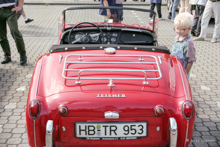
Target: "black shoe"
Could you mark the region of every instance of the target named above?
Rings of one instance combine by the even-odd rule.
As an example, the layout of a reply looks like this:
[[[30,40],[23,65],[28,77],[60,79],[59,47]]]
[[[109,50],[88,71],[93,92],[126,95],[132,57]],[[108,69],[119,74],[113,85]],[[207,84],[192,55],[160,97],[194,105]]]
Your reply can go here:
[[[4,58],[1,62],[1,64],[5,64],[11,62],[11,58],[8,56]]]
[[[172,16],[170,12],[168,15],[168,19],[171,19],[171,15]]]
[[[35,19],[31,19],[27,18],[29,19],[25,20],[25,23],[28,23],[33,21]]]
[[[20,65],[24,65],[27,61],[27,56],[22,56],[20,60]]]
[[[196,36],[195,32],[191,32],[192,37],[193,36]]]

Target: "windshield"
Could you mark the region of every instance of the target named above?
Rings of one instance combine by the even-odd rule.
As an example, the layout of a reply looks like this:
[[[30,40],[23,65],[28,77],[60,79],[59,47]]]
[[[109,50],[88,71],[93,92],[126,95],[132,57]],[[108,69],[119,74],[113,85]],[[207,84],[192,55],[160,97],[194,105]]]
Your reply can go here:
[[[74,7],[66,8],[63,12],[62,20],[63,26],[62,26],[64,30],[81,22],[90,22],[94,23],[99,26],[111,26],[115,27],[134,28],[138,28],[150,30],[150,31],[155,32],[157,28],[157,19],[155,19],[156,13],[153,11],[146,9],[135,8],[127,7],[105,7],[98,6],[94,7]],[[107,12],[110,11],[112,17],[108,17]]]

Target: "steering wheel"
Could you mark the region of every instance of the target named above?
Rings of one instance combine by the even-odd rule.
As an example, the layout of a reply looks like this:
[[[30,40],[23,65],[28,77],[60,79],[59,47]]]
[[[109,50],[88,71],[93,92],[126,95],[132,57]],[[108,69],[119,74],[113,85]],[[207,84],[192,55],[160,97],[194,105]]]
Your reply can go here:
[[[68,37],[68,43],[71,44],[78,43],[76,42],[82,41],[86,39],[87,39],[89,43],[91,39],[89,39],[93,36],[90,35],[85,35],[80,38],[77,39],[71,42],[70,40],[70,36],[74,29],[78,26],[82,24],[89,24],[95,26],[99,31],[99,33],[95,34],[92,35],[94,36],[99,35],[102,37],[103,35],[103,33],[101,29],[96,25],[92,23],[88,22],[82,22],[80,23],[75,25],[70,31]],[[103,45],[103,39],[101,39],[102,43]]]

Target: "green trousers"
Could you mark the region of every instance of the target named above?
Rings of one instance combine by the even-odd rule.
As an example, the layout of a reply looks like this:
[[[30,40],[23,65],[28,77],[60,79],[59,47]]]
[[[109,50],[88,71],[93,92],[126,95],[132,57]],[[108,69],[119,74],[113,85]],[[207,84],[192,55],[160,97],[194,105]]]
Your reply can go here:
[[[4,8],[0,8],[0,44],[3,50],[4,54],[5,57],[10,56],[11,56],[10,48],[9,43],[7,37],[7,28],[6,24],[8,24],[12,36],[15,41],[17,49],[20,55],[20,57],[25,56],[26,56],[25,46],[23,38],[21,34],[18,29],[18,26],[16,12],[12,12],[11,9],[13,8],[9,7],[2,7]]]

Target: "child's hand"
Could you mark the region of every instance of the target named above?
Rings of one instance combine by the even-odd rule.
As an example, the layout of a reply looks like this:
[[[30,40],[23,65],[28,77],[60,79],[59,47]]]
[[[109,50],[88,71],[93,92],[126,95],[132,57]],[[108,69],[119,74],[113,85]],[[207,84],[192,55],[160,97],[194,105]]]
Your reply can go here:
[[[186,70],[187,75],[191,69],[191,68],[193,64],[193,62],[189,62],[187,65]]]

